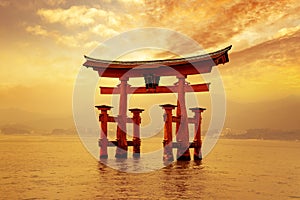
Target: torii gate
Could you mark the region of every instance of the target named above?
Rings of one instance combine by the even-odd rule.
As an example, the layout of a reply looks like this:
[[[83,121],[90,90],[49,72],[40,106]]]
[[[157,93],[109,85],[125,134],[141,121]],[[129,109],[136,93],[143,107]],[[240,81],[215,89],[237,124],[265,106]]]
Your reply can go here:
[[[116,88],[106,87],[100,87],[100,94],[120,94],[119,113],[118,117],[109,116],[106,112],[112,108],[106,105],[96,106],[101,112],[99,119],[101,123],[101,131],[99,143],[100,149],[100,159],[104,159],[108,158],[107,149],[108,146],[117,146],[115,158],[127,158],[127,154],[128,146],[133,146],[133,157],[140,157],[140,124],[141,122],[140,113],[145,110],[136,108],[130,110],[133,114],[132,118],[127,118],[127,94],[134,94],[165,93],[178,93],[177,105],[166,104],[161,106],[165,111],[164,117],[165,121],[163,146],[164,144],[164,160],[173,161],[173,157],[172,148],[177,148],[177,160],[190,160],[190,155],[189,148],[194,148],[194,160],[202,160],[201,149],[201,113],[206,109],[202,108],[190,108],[196,115],[192,118],[188,118],[185,97],[185,92],[204,92],[209,91],[209,83],[193,85],[187,84],[185,80],[188,75],[192,75],[206,73],[210,73],[213,66],[229,62],[228,53],[232,46],[230,46],[212,53],[183,58],[145,61],[114,61],[97,59],[85,56],[86,61],[83,66],[92,68],[97,71],[100,77],[119,78],[120,83]],[[117,122],[117,141],[108,141],[107,136],[107,122]],[[161,76],[177,76],[178,82],[172,86],[159,86],[159,81]],[[131,78],[137,77],[144,77],[145,81],[145,87],[132,87],[126,83]],[[126,123],[133,123],[134,127],[133,132],[133,141],[127,141],[126,134]],[[195,136],[193,142],[189,143],[188,123],[195,123]],[[176,123],[176,142],[172,142],[172,122]],[[177,106],[176,116],[172,116],[172,111]]]

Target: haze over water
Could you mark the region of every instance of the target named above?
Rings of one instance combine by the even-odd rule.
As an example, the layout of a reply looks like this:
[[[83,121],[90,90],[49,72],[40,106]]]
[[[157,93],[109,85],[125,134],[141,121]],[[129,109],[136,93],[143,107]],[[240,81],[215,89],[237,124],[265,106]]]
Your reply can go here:
[[[299,158],[300,152],[300,143],[295,141],[240,140],[221,139],[210,154],[201,163],[189,162],[176,162],[165,168],[149,173],[135,174],[127,173],[112,169],[100,163],[89,154],[76,136],[12,136],[0,135],[0,199],[296,199],[300,198],[300,162]],[[123,166],[132,164],[129,158]],[[149,166],[153,163],[145,163]]]

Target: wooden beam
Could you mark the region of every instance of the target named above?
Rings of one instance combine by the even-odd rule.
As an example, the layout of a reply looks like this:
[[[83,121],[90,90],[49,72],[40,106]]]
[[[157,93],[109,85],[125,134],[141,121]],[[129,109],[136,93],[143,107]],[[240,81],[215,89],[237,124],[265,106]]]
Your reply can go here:
[[[129,86],[126,91],[127,91],[127,94],[140,94],[159,93],[176,93],[179,91],[178,90],[177,86],[157,86],[156,89],[146,89],[146,87],[131,87]],[[190,85],[186,85],[184,89],[185,89],[185,92],[208,92],[210,83],[203,83],[205,84]],[[120,88],[118,87],[112,88],[114,87],[100,87],[100,94],[120,94]]]
[[[109,141],[107,146],[110,147],[114,147],[118,146],[118,141]],[[133,146],[133,141],[127,141],[127,146]],[[101,147],[102,144],[100,140],[99,141],[98,145]]]
[[[118,144],[118,142],[116,141],[109,141],[108,143],[108,147],[116,147]],[[172,142],[172,148],[180,148],[180,144],[176,142]],[[189,142],[189,148],[195,148],[197,145],[195,142]],[[128,139],[127,144],[129,146],[133,146],[133,141],[129,141]],[[101,146],[101,142],[99,140],[99,146]]]
[[[154,74],[158,76],[176,76],[185,75],[183,76],[198,74],[210,73],[212,69],[212,67],[216,65],[213,61],[209,60],[210,61],[206,61],[199,63],[192,63],[184,64],[172,67],[172,68],[165,66],[160,67],[156,68],[138,68],[134,69],[126,68],[104,68],[92,67],[93,69],[94,70],[98,72],[99,77],[119,78],[124,76],[132,78],[135,77],[144,77],[145,74]]]

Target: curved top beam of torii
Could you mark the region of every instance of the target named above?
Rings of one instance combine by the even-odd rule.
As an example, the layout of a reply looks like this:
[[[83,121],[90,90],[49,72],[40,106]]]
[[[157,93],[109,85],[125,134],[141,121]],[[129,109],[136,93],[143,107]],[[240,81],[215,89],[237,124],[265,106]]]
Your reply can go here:
[[[85,56],[86,61],[82,66],[94,68],[92,69],[99,72],[99,76],[103,77],[120,78],[125,75],[129,78],[132,77],[143,77],[148,74],[153,74],[157,76],[175,76],[182,75],[184,76],[196,74],[207,73],[211,72],[212,67],[220,64],[224,64],[229,62],[228,53],[232,46],[231,45],[227,47],[218,51],[202,55],[198,55],[184,58],[167,59],[161,60],[139,61],[114,61],[97,59]],[[170,71],[170,68],[175,69]]]

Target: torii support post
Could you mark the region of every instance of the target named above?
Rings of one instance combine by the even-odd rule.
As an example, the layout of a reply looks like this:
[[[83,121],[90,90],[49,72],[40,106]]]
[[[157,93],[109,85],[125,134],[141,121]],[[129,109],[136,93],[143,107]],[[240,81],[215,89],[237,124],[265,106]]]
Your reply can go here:
[[[99,120],[101,123],[100,140],[100,159],[107,159],[108,157],[107,148],[108,144],[107,131],[107,126],[109,115],[108,117],[107,111],[111,109],[112,107],[105,105],[102,105],[98,106],[94,106],[101,112],[99,116]]]
[[[188,120],[185,100],[185,86],[186,82],[185,80],[186,76],[178,76],[178,86],[177,84],[178,90],[177,111],[177,117],[179,120],[176,124],[176,139],[179,146],[178,145],[177,154],[177,160],[179,160],[190,161],[189,142]]]
[[[133,109],[129,109],[133,114],[132,121],[133,119],[133,157],[135,158],[139,158],[140,156],[140,148],[141,144],[140,135],[140,129],[141,119],[140,114],[145,110],[141,109],[135,108]]]
[[[118,158],[127,158],[127,152],[128,148],[126,136],[126,131],[127,111],[127,90],[126,90],[128,85],[127,84],[128,78],[126,77],[121,77],[120,80],[121,82],[119,88],[120,86],[120,96],[119,111],[117,131],[117,147],[115,157]]]
[[[194,146],[194,160],[202,160],[202,156],[201,149],[202,145],[201,134],[201,124],[202,118],[201,113],[206,110],[205,108],[201,108],[195,107],[197,108],[190,108],[191,111],[195,113],[194,118],[195,129],[194,134],[194,142],[193,140]]]
[[[163,144],[164,148],[163,159],[165,161],[173,161],[174,159],[172,149],[172,111],[177,106],[169,104],[165,104],[160,106],[165,110],[164,118],[165,122],[164,129],[164,137]]]

